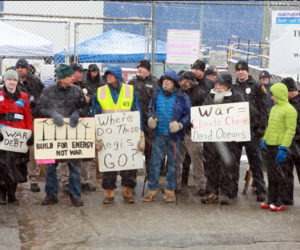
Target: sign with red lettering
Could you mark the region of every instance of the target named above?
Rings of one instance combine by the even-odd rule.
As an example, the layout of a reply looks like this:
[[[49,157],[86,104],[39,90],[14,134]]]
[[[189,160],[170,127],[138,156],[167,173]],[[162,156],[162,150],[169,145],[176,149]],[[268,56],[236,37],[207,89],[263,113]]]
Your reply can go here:
[[[68,159],[91,158],[95,158],[95,122],[94,118],[79,118],[78,124],[74,128],[69,125],[69,118],[64,118],[64,124],[60,127],[56,126],[51,118],[44,118],[40,119],[34,119],[34,152],[36,160],[51,159]]]
[[[239,102],[237,103],[219,104],[200,106],[191,108],[191,121],[193,125],[191,132],[191,137],[192,141],[198,142],[239,141],[251,141],[250,127],[249,104],[248,102]]]
[[[103,114],[95,115],[96,131],[96,137],[103,146],[101,151],[98,152],[99,169],[101,172],[114,171],[127,170],[143,168],[143,157],[142,152],[138,151],[138,143],[140,139],[140,115],[138,111],[126,112]]]
[[[32,133],[31,130],[16,128],[11,127],[7,126],[1,126],[1,132],[3,136],[4,139],[0,142],[0,149],[3,150],[15,152],[26,153],[28,150],[27,142],[30,138]]]

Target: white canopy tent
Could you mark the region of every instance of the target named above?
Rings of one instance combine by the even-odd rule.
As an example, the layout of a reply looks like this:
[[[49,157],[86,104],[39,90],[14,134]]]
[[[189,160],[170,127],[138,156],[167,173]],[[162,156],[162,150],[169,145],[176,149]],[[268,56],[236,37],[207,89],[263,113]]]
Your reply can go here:
[[[41,37],[8,24],[0,20],[0,34],[1,32],[0,41],[0,58],[34,58],[53,57],[54,53],[53,47],[53,43]]]

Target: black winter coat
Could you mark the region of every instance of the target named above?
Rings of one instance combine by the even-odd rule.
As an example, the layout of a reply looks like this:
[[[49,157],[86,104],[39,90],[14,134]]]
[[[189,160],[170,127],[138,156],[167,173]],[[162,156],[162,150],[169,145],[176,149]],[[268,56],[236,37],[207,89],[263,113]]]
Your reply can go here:
[[[136,76],[131,80],[127,83],[134,86],[135,91],[140,103],[140,107],[142,112],[143,122],[143,126],[146,136],[152,136],[154,135],[154,131],[149,128],[147,123],[148,119],[148,113],[150,101],[154,92],[156,92],[158,87],[158,82],[157,78],[153,76],[151,74],[145,79],[140,78],[142,77]]]
[[[64,117],[68,117],[76,110],[78,110],[80,114],[80,117],[84,117],[88,115],[89,111],[88,104],[86,103],[84,94],[82,90],[78,86],[74,85],[71,87],[62,87],[58,84],[51,85],[45,88],[37,102],[38,109],[40,113],[42,118],[49,118],[54,111],[58,112],[60,114]]]
[[[23,183],[27,182],[27,164],[29,160],[29,153],[20,153],[1,150],[0,151],[0,183],[8,184],[12,184]]]
[[[191,107],[201,106],[203,103],[207,95],[207,93],[199,84],[195,84],[189,89],[183,91],[188,95],[188,96],[191,102]],[[191,123],[185,128],[184,129],[184,133],[186,134],[190,134],[191,132],[192,123]]]
[[[292,99],[289,100],[289,101],[297,111],[298,115],[297,119],[297,123],[296,130],[295,139],[300,140],[300,93]]]
[[[268,117],[268,112],[267,93],[263,85],[262,85],[257,82],[249,75],[248,80],[244,82],[239,82],[236,78],[236,83],[233,88],[234,88],[240,93],[244,96],[245,101],[249,101],[250,111],[250,120],[251,138],[261,138],[264,134],[267,125]]]
[[[214,82],[208,78],[204,77],[206,78],[201,79],[197,79],[198,84],[202,90],[203,89],[206,93],[209,93],[212,88],[214,88]]]
[[[18,88],[22,91],[28,94],[28,98],[30,103],[30,106],[33,118],[39,117],[36,104],[37,104],[37,101],[41,94],[44,88],[44,84],[42,83],[38,77],[32,74],[29,74],[27,78],[23,83],[19,82],[18,83]]]

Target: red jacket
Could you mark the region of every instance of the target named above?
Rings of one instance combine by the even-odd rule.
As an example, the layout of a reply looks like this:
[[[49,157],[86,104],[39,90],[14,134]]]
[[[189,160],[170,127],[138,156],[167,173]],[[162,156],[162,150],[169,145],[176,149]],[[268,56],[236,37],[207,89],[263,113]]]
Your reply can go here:
[[[6,97],[4,92],[0,90],[0,124],[4,124],[4,125],[16,128],[27,129],[31,129],[29,130],[33,131],[33,122],[29,103],[28,96],[25,92],[21,92],[20,95],[19,99],[16,101]]]

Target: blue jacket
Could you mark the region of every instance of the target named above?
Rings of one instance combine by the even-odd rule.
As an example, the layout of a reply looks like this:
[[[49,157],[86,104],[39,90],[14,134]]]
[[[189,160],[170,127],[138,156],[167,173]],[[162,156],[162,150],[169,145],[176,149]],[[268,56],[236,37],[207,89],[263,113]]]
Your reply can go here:
[[[183,93],[182,89],[177,90],[177,95],[173,106],[172,119],[170,120],[174,120],[181,123],[183,127],[184,128],[189,125],[190,121],[190,112],[191,104],[188,96],[184,93]],[[155,116],[157,117],[157,97],[159,92],[160,92],[164,93],[161,86],[160,86],[156,92],[153,95],[149,105],[149,109],[148,118]],[[170,133],[169,132],[169,136],[174,140],[178,139],[179,137],[182,141],[184,137],[184,134],[183,129],[174,134]],[[169,124],[165,125],[169,127]],[[160,122],[159,120],[158,123]]]

